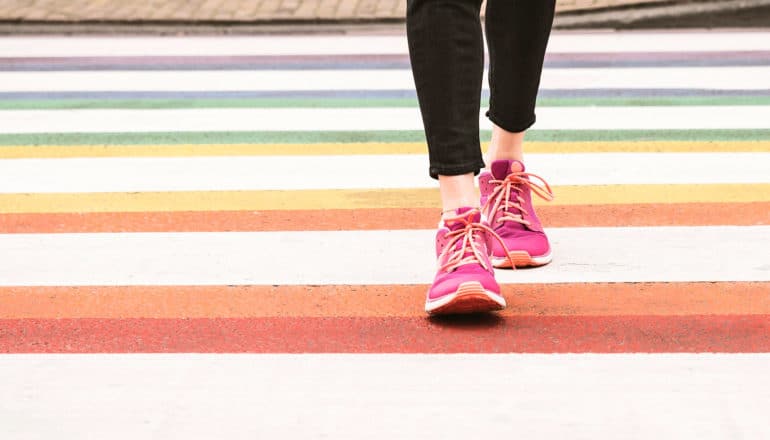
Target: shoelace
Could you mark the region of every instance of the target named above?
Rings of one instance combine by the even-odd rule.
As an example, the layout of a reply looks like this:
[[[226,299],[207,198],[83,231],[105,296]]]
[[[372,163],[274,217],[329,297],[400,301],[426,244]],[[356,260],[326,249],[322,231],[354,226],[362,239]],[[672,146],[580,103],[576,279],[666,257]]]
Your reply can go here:
[[[518,185],[522,185],[526,186],[543,200],[550,201],[554,199],[554,195],[548,183],[541,177],[534,174],[523,172],[513,172],[504,179],[500,180],[493,179],[489,182],[496,185],[482,209],[484,212],[488,212],[488,218],[493,218],[493,214],[500,210],[504,210],[502,214],[496,222],[512,221],[520,223],[529,227],[530,222],[524,219],[522,214],[514,214],[509,211],[511,207],[515,208],[526,216],[530,213],[521,206],[524,201],[520,194],[521,189]],[[538,185],[529,179],[534,178],[542,182],[543,186]],[[511,200],[511,193],[515,191],[516,200]],[[488,210],[489,205],[493,206]]]
[[[468,220],[480,212],[478,209],[473,209],[459,216],[445,219],[445,221],[454,222],[460,222],[464,223],[464,227],[447,233],[444,237],[449,239],[444,249],[439,256],[439,261],[442,261],[446,254],[449,254],[449,259],[438,270],[449,272],[460,266],[471,263],[479,263],[485,270],[489,270],[484,258],[485,256],[478,247],[473,235],[475,232],[485,232],[489,234],[499,242],[503,247],[508,258],[513,262],[509,255],[510,253],[502,238],[489,227],[482,223],[472,222]],[[462,240],[462,244],[459,248],[455,248],[460,240]],[[469,249],[472,253],[466,256]]]

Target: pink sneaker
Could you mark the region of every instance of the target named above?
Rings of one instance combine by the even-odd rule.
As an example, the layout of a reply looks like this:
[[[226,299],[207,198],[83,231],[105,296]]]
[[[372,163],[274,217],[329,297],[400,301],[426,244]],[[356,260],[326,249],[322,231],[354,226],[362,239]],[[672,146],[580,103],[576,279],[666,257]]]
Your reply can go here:
[[[439,268],[426,299],[425,311],[432,315],[439,314],[473,313],[500,310],[507,305],[500,292],[500,288],[494,277],[494,270],[488,255],[487,241],[490,235],[494,236],[494,232],[485,224],[481,223],[481,214],[479,209],[465,207],[457,209],[455,217],[444,220],[436,235],[436,246]]]
[[[490,171],[484,171],[479,177],[482,210],[490,225],[506,245],[502,247],[496,243],[491,243],[490,253],[493,266],[499,268],[509,268],[546,265],[552,260],[551,247],[532,205],[531,192],[548,201],[553,200],[553,194],[548,184],[541,177],[525,172],[524,164],[516,160],[495,160],[490,167]],[[530,178],[535,178],[542,182],[545,187],[534,184]]]

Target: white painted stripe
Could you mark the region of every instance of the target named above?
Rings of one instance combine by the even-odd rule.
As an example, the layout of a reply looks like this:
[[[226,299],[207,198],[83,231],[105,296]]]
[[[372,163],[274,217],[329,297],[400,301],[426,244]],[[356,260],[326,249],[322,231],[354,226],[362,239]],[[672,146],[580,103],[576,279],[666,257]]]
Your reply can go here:
[[[66,72],[0,72],[0,92],[23,92],[36,91],[40,92],[91,91],[266,91],[293,90],[365,90],[369,89],[390,90],[413,89],[414,83],[409,70],[311,70],[295,71],[289,70],[219,71],[100,71]]]
[[[418,108],[267,108],[217,109],[204,108],[198,109],[116,110],[0,110],[0,133],[82,133],[105,132],[187,132],[210,131],[322,131],[423,130],[422,121]],[[538,122],[532,129],[597,129],[604,130],[629,129],[770,129],[770,106],[645,106],[641,107],[542,107],[537,110]],[[485,118],[483,108],[478,119],[482,128],[491,128],[491,123]]]
[[[237,439],[276,438],[395,439],[544,438],[551,439],[648,438],[717,440],[770,438],[766,407],[770,399],[769,354],[587,354],[381,355],[127,354],[47,355],[3,355],[0,359],[0,375],[24,380],[0,380],[4,418],[0,428],[1,437],[18,440],[46,438],[72,439],[88,437],[133,440],[139,438],[220,438]]]
[[[224,36],[206,37],[202,36],[170,37],[20,37],[0,38],[0,56],[9,57],[82,57],[105,56],[227,56],[250,55],[326,55],[349,54],[406,54],[408,50],[406,38],[402,35],[366,36],[348,36],[300,35],[298,36]],[[753,39],[742,37],[748,41]]]
[[[770,32],[766,30],[753,31],[744,29],[728,31],[710,30],[704,30],[640,31],[596,31],[592,32],[578,31],[555,31],[549,39],[548,52],[561,53],[601,52],[678,52],[749,51],[766,50],[770,49]]]
[[[406,37],[400,33],[396,35],[352,35],[338,36],[316,35],[280,36],[157,37],[0,37],[0,57],[151,56],[219,56],[246,55],[314,55],[355,54],[406,54],[408,50]],[[641,52],[726,51],[770,50],[770,31],[668,31],[664,32],[646,31],[600,31],[594,32],[554,31],[549,40],[548,51],[557,53],[596,52]]]
[[[433,188],[438,184],[427,175],[428,157],[420,155],[347,156],[280,156],[149,158],[75,158],[53,159],[0,159],[0,193],[119,192],[156,191],[263,190],[417,188]],[[756,183],[770,183],[770,153],[590,153],[586,154],[532,154],[527,156],[529,169],[547,179],[551,185]]]
[[[150,285],[293,284],[394,284],[431,283],[435,270],[434,230],[399,230],[395,231],[340,231],[201,233],[99,233],[77,234],[0,234],[0,285]],[[505,283],[719,281],[770,281],[770,260],[766,251],[770,246],[770,226],[734,227],[713,227],[555,228],[548,231],[554,250],[554,263],[536,270],[498,271],[498,281]]]
[[[0,72],[0,92],[147,91],[249,91],[314,90],[414,90],[413,74],[407,69],[394,70],[271,70],[239,71],[86,71]],[[561,68],[544,68],[540,87],[544,89],[629,88],[635,89],[646,88],[666,89],[672,88],[737,89],[770,89],[770,66],[752,66],[724,67]],[[488,89],[486,73],[483,86]]]

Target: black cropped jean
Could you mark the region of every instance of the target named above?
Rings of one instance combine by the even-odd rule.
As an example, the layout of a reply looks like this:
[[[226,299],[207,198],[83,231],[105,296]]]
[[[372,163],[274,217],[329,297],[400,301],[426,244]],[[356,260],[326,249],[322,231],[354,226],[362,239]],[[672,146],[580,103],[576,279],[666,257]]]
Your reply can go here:
[[[406,26],[411,65],[429,151],[429,175],[434,178],[443,175],[477,174],[484,167],[479,138],[479,117],[484,65],[484,47],[480,13],[482,0],[407,0]],[[535,123],[535,103],[542,71],[545,52],[553,21],[555,0],[488,0],[485,13],[485,26],[489,58],[489,72],[490,100],[486,115],[493,123],[510,132],[522,132]]]

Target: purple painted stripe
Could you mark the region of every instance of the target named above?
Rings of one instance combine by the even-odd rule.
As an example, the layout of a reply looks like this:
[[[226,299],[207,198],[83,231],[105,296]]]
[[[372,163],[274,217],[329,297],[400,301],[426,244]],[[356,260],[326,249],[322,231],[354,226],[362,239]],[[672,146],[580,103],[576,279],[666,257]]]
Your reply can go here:
[[[132,70],[298,70],[320,69],[324,70],[347,69],[408,69],[410,65],[408,55],[346,55],[324,56],[315,55],[295,56],[206,56],[202,57],[186,56],[90,57],[60,58],[56,57],[34,58],[20,58],[0,57],[0,71],[21,71]],[[770,51],[733,51],[729,52],[686,52],[680,53],[658,52],[628,53],[548,53],[544,63],[547,68],[644,67],[746,66],[770,65]]]
[[[65,100],[69,99],[120,100],[224,99],[262,99],[267,98],[312,99],[316,98],[333,99],[404,99],[416,99],[415,90],[334,90],[300,91],[285,90],[287,91],[233,91],[229,92],[187,91],[152,92],[144,91],[117,92],[113,91],[83,92],[0,92],[0,100]],[[543,89],[538,94],[538,98],[633,98],[642,97],[646,98],[667,97],[770,97],[770,90],[675,89]],[[483,98],[489,98],[489,91],[485,89],[482,93]]]

